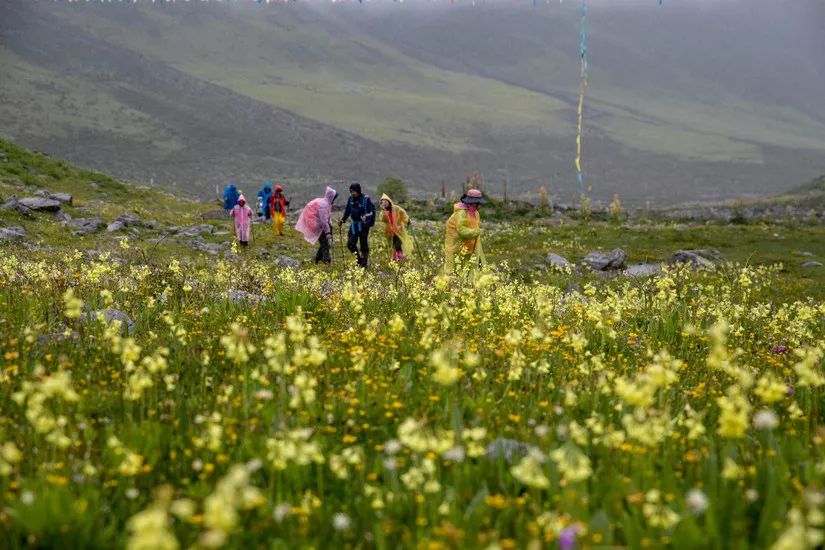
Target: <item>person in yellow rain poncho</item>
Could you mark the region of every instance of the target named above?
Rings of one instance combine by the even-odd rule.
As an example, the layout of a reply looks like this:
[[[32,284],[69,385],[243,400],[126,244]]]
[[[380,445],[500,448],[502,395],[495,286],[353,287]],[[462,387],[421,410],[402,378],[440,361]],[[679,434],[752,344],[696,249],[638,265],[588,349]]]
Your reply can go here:
[[[411,254],[413,244],[407,229],[411,222],[409,217],[403,208],[393,203],[388,195],[383,194],[380,201],[380,220],[384,225],[384,232],[390,252],[390,259],[397,262],[404,261],[407,255]]]
[[[461,267],[469,266],[471,270],[486,265],[481,242],[481,221],[478,209],[479,205],[485,202],[480,191],[472,188],[461,199],[461,203],[454,205],[454,212],[447,222],[445,242],[445,271],[452,274],[456,267],[456,258]]]

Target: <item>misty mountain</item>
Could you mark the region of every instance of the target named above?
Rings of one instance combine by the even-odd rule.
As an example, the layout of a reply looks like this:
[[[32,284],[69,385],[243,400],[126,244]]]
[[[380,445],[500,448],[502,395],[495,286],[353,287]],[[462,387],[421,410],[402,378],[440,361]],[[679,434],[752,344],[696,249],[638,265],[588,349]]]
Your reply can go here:
[[[579,8],[575,2],[458,5],[390,4],[248,4],[244,3],[78,4],[6,0],[0,6],[0,134],[17,142],[124,178],[177,187],[207,198],[230,179],[253,186],[265,179],[284,181],[308,194],[326,182],[359,179],[371,185],[389,175],[399,175],[420,191],[454,190],[467,174],[481,172],[490,191],[499,194],[506,178],[512,195],[534,193],[542,184],[565,201],[577,194],[573,165],[578,88]],[[596,197],[607,200],[616,192],[628,201],[662,203],[778,193],[825,172],[825,32],[825,9],[820,1],[718,0],[667,1],[591,0],[587,20],[590,79],[585,102],[584,162],[586,179]]]

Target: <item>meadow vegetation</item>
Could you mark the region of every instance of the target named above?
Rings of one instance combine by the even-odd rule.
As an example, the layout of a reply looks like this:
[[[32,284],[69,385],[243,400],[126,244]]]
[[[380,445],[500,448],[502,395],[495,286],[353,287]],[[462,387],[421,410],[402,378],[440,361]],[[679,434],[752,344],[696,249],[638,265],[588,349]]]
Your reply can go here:
[[[23,220],[4,210],[0,224],[24,224],[33,242],[0,245],[0,534],[3,547],[152,548],[525,548],[625,546],[635,548],[815,548],[823,544],[825,460],[822,279],[816,270],[803,270],[795,250],[825,256],[825,234],[821,227],[770,225],[727,226],[567,219],[497,220],[485,225],[491,270],[451,278],[439,273],[439,222],[416,220],[421,256],[404,265],[388,265],[377,248],[371,269],[364,273],[338,257],[333,266],[283,268],[258,252],[311,255],[294,233],[280,241],[260,225],[249,251],[228,250],[213,257],[177,243],[149,243],[170,224],[194,224],[210,207],[134,187],[5,145],[1,194],[44,188],[74,191],[73,213],[97,210],[107,218],[132,210],[159,222],[159,228],[122,235],[71,236],[45,213]],[[578,260],[586,250],[624,245],[632,261],[663,260],[676,248],[717,246],[727,260],[706,271],[674,265],[649,278],[605,277],[554,268],[536,269],[549,250]],[[130,320],[106,322],[104,312],[115,308]]]

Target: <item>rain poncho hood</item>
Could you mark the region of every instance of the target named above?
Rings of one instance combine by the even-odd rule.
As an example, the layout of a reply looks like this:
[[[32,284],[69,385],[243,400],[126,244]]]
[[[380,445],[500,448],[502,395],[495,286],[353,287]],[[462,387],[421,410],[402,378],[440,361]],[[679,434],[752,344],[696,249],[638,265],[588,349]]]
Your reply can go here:
[[[363,195],[362,189],[360,184],[358,183],[354,183],[350,185],[350,191],[356,191],[359,195]]]
[[[261,204],[264,216],[266,219],[270,219],[270,214],[269,205],[270,199],[273,194],[272,186],[269,181],[266,181],[264,187],[259,191],[257,195],[261,200]]]
[[[235,184],[231,183],[225,188],[224,195],[224,210],[231,210],[237,203],[240,194]]]
[[[306,241],[310,243],[316,243],[322,234],[330,231],[332,205],[338,193],[333,188],[328,186],[325,191],[324,197],[314,199],[308,203],[301,213],[298,221],[296,225],[296,230],[302,233]]]

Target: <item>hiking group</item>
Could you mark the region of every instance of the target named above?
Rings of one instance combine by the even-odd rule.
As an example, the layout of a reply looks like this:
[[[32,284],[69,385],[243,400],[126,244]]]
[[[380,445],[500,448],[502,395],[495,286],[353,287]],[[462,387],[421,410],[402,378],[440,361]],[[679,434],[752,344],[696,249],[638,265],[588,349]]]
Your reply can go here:
[[[224,191],[224,209],[234,220],[235,231],[236,237],[242,247],[248,246],[252,233],[251,229],[253,214],[252,208],[248,205],[245,197],[234,183],[230,183]],[[276,236],[282,236],[289,202],[284,195],[282,186],[277,184],[273,190],[270,182],[266,181],[263,188],[257,194],[258,201],[257,208],[257,215],[268,221],[272,221],[273,231]]]
[[[391,261],[402,262],[408,258],[416,245],[412,231],[412,222],[406,211],[385,194],[380,198],[378,213],[369,195],[365,195],[359,183],[353,183],[349,189],[349,196],[342,216],[337,222],[340,236],[343,242],[342,225],[349,221],[345,245],[360,267],[366,268],[370,259],[369,233],[377,221],[381,222]],[[484,201],[481,191],[470,188],[453,207],[453,212],[447,221],[444,247],[445,269],[449,273],[469,267],[483,266],[485,262],[481,241],[481,221],[478,208]],[[332,211],[339,192],[328,186],[323,196],[310,201],[301,212],[295,227],[309,243],[319,245],[314,258],[315,263],[332,263],[333,226]],[[289,202],[285,197],[282,186],[277,185],[272,189],[270,182],[266,182],[263,189],[258,192],[258,215],[272,221],[274,234],[282,237]],[[234,219],[236,236],[242,247],[247,247],[250,239],[253,211],[235,185],[231,183],[224,192],[224,207]]]

